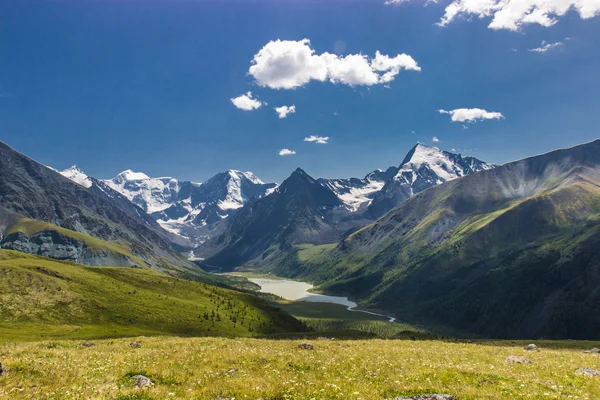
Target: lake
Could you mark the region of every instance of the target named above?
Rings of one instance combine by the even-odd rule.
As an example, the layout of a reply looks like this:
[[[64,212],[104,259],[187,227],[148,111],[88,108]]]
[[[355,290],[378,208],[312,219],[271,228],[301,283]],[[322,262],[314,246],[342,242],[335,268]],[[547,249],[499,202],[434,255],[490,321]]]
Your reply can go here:
[[[311,293],[308,291],[314,287],[310,283],[281,279],[259,278],[248,278],[248,280],[260,286],[260,292],[273,294],[278,296],[287,300],[296,301],[327,303],[339,304],[345,306],[351,311],[360,312],[383,317],[388,318],[390,322],[394,322],[396,318],[369,311],[356,309],[357,304],[346,297]]]

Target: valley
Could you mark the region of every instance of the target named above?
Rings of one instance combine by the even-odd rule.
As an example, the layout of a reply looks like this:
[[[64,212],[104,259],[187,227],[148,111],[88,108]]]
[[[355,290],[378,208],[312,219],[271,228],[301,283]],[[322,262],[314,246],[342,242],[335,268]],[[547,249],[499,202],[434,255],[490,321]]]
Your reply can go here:
[[[357,304],[346,297],[314,293],[310,290],[315,286],[304,282],[273,278],[262,277],[260,278],[253,278],[249,277],[248,280],[261,287],[258,292],[272,294],[290,302],[277,302],[277,304],[294,316],[303,316],[297,315],[292,311],[302,308],[310,309],[311,313],[318,313],[318,309],[330,307],[321,307],[321,303],[340,305],[346,308],[347,311],[366,314],[380,318],[387,318],[390,323],[394,322],[395,318],[391,317],[372,311],[360,309]],[[333,313],[328,317],[336,319],[345,319],[340,317],[341,312]]]
[[[0,400],[600,400],[600,4],[600,0],[289,0],[285,1],[151,0],[0,0]]]
[[[577,397],[592,400],[599,389],[593,371],[599,370],[597,309],[600,164],[600,140],[497,167],[424,145],[413,146],[400,166],[371,173],[360,179],[315,179],[298,167],[281,185],[263,183],[252,174],[231,170],[201,184],[125,171],[111,180],[98,180],[75,168],[58,173],[5,146],[0,179],[0,229],[0,363],[10,374],[0,377],[0,394],[13,398],[155,400],[162,398],[230,399],[234,398],[289,399],[336,398],[378,399],[446,392],[460,399]],[[139,374],[153,384],[140,390],[133,383]],[[534,341],[542,350],[531,353],[522,347]],[[84,383],[92,375],[97,385]],[[37,384],[27,383],[35,375]]]

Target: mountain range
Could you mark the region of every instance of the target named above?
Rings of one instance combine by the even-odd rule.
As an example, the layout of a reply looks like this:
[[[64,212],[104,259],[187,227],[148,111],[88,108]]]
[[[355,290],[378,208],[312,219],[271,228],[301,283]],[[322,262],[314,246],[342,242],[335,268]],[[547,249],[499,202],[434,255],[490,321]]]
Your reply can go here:
[[[226,220],[252,201],[260,199],[272,194],[279,198],[282,194],[276,183],[265,183],[252,173],[233,170],[220,173],[202,183],[180,180],[171,177],[151,178],[144,173],[125,170],[111,179],[97,179],[89,176],[75,165],[59,172],[64,176],[91,190],[115,200],[121,208],[131,216],[146,224],[165,239],[183,248],[194,249],[194,257],[209,257],[224,249],[232,237],[239,237],[244,234],[236,230],[240,222]],[[317,243],[330,242],[338,239],[346,232],[366,224],[413,194],[436,184],[491,167],[478,159],[442,151],[434,147],[417,144],[410,150],[400,165],[368,173],[364,178],[316,179],[298,180],[297,171],[292,174],[282,186],[289,188],[306,185],[305,192],[314,190],[311,185],[321,192],[329,192],[329,198],[338,197],[335,202],[305,202],[306,198],[295,198],[295,206],[302,206],[306,213],[293,211],[270,226],[271,231],[265,233],[265,237],[257,237],[257,242],[268,243],[275,237],[281,237],[283,227],[293,223],[299,226],[305,224],[307,228],[301,236],[298,231],[291,237],[293,242],[300,240]],[[247,208],[238,219],[259,218],[257,215],[248,216],[254,208]],[[255,257],[268,248],[263,245],[247,253]],[[319,224],[308,223],[305,219],[319,218]],[[292,197],[289,193],[284,196],[283,203],[287,204]],[[238,261],[249,261],[245,256],[234,258]],[[288,227],[286,232],[296,229]],[[264,203],[274,202],[272,198]]]
[[[517,338],[545,337],[552,338],[597,338],[600,324],[597,311],[600,307],[600,139],[590,143],[514,162],[449,181],[416,194],[376,221],[333,244],[309,247],[302,246],[279,248],[263,261],[264,269],[281,276],[300,278],[318,283],[321,290],[349,295],[372,307],[393,310],[398,317],[432,326],[445,327],[451,332],[467,332],[492,337]]]
[[[299,168],[271,195],[258,199],[242,209],[228,221],[223,233],[207,241],[205,245],[195,250],[196,254],[205,260],[206,264],[223,268],[230,268],[243,264],[260,264],[275,249],[302,243],[315,244],[332,243],[373,221],[379,214],[384,213],[412,195],[439,184],[474,172],[486,170],[493,167],[477,159],[443,151],[438,148],[417,144],[409,152],[398,167],[390,167],[385,171],[379,170],[371,172],[361,179],[315,179]]]
[[[400,318],[447,332],[509,338],[533,337],[570,338],[594,338],[600,330],[600,258],[600,140],[499,166],[420,144],[414,145],[399,165],[367,173],[363,178],[315,179],[299,167],[279,185],[262,181],[252,173],[228,170],[202,183],[151,177],[128,169],[111,179],[95,179],[74,166],[60,172],[44,166],[0,142],[0,247],[88,265],[111,265],[146,269],[207,282],[213,279],[186,258],[193,256],[200,265],[231,271],[239,267],[312,282],[321,290],[350,296],[364,305],[393,312]]]

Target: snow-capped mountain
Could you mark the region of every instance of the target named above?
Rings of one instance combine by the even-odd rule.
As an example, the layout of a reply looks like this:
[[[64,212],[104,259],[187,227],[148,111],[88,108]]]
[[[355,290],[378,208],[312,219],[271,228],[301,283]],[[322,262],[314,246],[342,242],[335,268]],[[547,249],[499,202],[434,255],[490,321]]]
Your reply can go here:
[[[129,215],[134,216],[142,210],[152,218],[139,216],[139,220],[146,223],[155,221],[165,230],[194,245],[198,245],[228,229],[222,222],[242,208],[252,199],[258,199],[277,192],[281,202],[289,200],[296,203],[306,201],[306,197],[280,196],[282,192],[296,186],[305,190],[309,187],[318,187],[321,193],[327,192],[339,201],[338,206],[327,208],[327,213],[321,215],[328,228],[320,231],[340,232],[364,225],[368,219],[377,218],[414,194],[447,181],[494,167],[473,157],[467,157],[417,143],[408,153],[399,166],[371,172],[363,178],[333,179],[321,179],[315,180],[299,169],[286,180],[286,184],[279,188],[273,183],[266,184],[252,173],[233,170],[220,173],[202,183],[183,181],[171,177],[151,178],[143,173],[126,170],[109,180],[98,180],[88,176],[76,166],[60,171],[62,175],[117,202]],[[311,181],[311,185],[290,185],[301,178]],[[123,204],[125,198],[137,207],[130,209]]]
[[[201,186],[199,184],[187,181],[180,181],[174,178],[169,177],[151,178],[143,173],[126,170],[108,180],[103,181],[114,190],[120,193],[149,214],[161,211],[169,207],[180,199],[180,193],[185,192],[189,193],[192,187]]]
[[[273,183],[266,184],[252,173],[234,170],[230,170],[216,175],[203,183],[196,183],[188,181],[181,181],[171,177],[151,178],[142,173],[126,170],[109,180],[103,181],[109,186],[143,209],[155,219],[164,229],[190,239],[197,243],[206,239],[210,232],[216,229],[215,224],[229,216],[244,205],[251,198],[264,196],[277,185]]]
[[[322,178],[318,179],[319,183],[328,188],[336,194],[350,212],[358,212],[363,211],[371,202],[375,194],[383,188],[385,184],[397,171],[393,166],[384,171],[379,169],[368,174],[363,178],[331,179]]]
[[[57,171],[62,175],[80,185],[89,188],[92,184],[90,179],[76,164],[70,167],[61,171]]]
[[[379,217],[412,195],[436,185],[476,172],[493,168],[493,166],[473,157],[467,157],[441,150],[436,147],[416,144],[408,153],[392,178],[387,181],[380,191],[376,193],[368,207],[367,213],[372,217]]]
[[[118,174],[112,179],[99,180],[88,176],[75,165],[60,172],[65,177],[116,202],[130,214],[145,214],[141,219],[159,224],[164,229],[196,244],[200,243],[213,234],[219,233],[219,222],[233,214],[251,199],[262,197],[273,192],[277,186],[275,183],[265,183],[252,173],[233,170],[220,173],[202,183],[180,180],[170,177],[152,178],[143,173],[126,170]],[[125,207],[124,200],[133,203],[132,207]]]

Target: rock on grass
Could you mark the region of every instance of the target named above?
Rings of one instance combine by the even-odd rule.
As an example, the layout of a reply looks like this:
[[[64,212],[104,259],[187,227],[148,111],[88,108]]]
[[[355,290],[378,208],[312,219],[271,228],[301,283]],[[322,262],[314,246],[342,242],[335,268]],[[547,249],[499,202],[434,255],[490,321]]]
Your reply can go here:
[[[138,387],[139,388],[149,387],[153,385],[155,385],[154,384],[151,379],[143,375],[136,375],[132,377],[134,380],[134,386]]]
[[[137,342],[131,342],[130,345],[130,347],[135,348],[141,348],[141,344],[140,344]]]
[[[519,356],[515,356],[511,355],[510,357],[509,355],[505,361],[506,364],[512,364],[516,363],[521,364],[533,364],[534,362],[524,357]]]
[[[8,371],[5,366],[1,363],[0,364],[0,376],[6,376],[8,375]]]
[[[584,353],[599,354],[600,354],[600,349],[598,348],[592,348],[592,349],[585,351],[584,352]]]
[[[534,344],[529,344],[523,348],[525,349],[523,350],[532,351],[539,351],[539,347]]]
[[[298,348],[308,350],[313,350],[314,348],[315,347],[311,344],[307,343],[303,343],[299,345],[298,344]]]
[[[427,394],[425,395],[421,395],[409,397],[397,397],[393,400],[457,400],[456,398],[450,395],[446,394]]]
[[[579,368],[575,373],[577,374],[589,376],[600,376],[600,371],[595,370],[590,368]]]

